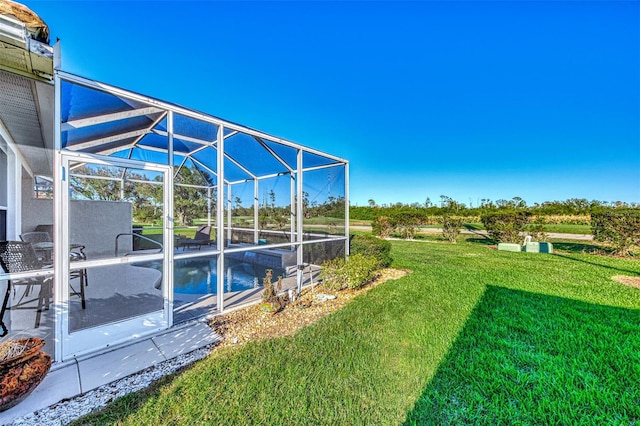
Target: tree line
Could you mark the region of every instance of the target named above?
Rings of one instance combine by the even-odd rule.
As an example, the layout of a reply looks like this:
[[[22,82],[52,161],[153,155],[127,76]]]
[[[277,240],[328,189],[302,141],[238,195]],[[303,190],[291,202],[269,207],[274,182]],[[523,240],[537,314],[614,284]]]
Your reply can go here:
[[[573,198],[562,201],[547,201],[540,203],[527,204],[525,200],[520,197],[514,197],[510,200],[500,199],[494,201],[489,199],[481,199],[479,204],[475,207],[455,200],[445,195],[441,195],[439,202],[434,203],[428,197],[424,203],[413,203],[409,204],[399,203],[378,205],[375,200],[370,199],[367,206],[350,206],[350,218],[356,220],[373,220],[377,217],[382,216],[390,217],[411,214],[421,217],[437,216],[459,216],[468,217],[472,216],[479,217],[487,213],[506,210],[525,210],[537,216],[564,215],[589,215],[597,211],[612,209],[640,209],[640,203],[633,202],[629,203],[620,201],[610,202],[595,200],[588,200],[584,198]]]
[[[151,178],[144,173],[113,167],[97,167],[79,166],[70,179],[73,199],[131,202],[133,218],[137,223],[154,223],[162,221],[163,189],[161,177],[155,176]],[[190,225],[197,219],[207,218],[208,212],[216,212],[217,189],[194,169],[183,167],[176,169],[173,204],[175,221],[179,226]],[[288,226],[291,219],[291,194],[277,194],[272,188],[258,206],[259,226],[264,227],[271,226],[280,229]],[[310,200],[309,193],[304,191],[302,195],[303,213],[305,218],[320,217],[345,218],[345,198],[341,196],[328,196],[325,201]],[[244,200],[234,195],[229,206],[225,200],[225,209],[230,208],[232,216],[253,218],[255,207],[253,197]]]

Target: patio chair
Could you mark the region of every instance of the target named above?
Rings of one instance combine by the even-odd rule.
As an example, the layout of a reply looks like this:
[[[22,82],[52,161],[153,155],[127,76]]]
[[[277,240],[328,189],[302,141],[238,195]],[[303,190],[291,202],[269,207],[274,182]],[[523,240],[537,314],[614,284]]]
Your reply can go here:
[[[53,241],[49,232],[43,231],[34,231],[32,232],[27,232],[20,235],[21,241],[32,243],[33,246],[40,259],[45,262],[51,262],[53,249]],[[87,260],[87,258],[84,252],[85,246],[78,244],[71,244],[70,247],[69,257],[71,261]],[[83,282],[85,286],[88,286],[88,282],[86,269],[81,269],[80,272],[83,276]],[[38,225],[37,229],[44,225]]]
[[[30,243],[14,241],[7,241],[5,242],[0,242],[0,265],[6,273],[17,273],[42,269],[42,265]],[[15,286],[24,285],[25,289],[20,299],[11,309],[15,309],[19,307],[23,299],[28,296],[33,286],[40,285],[40,290],[38,294],[37,310],[35,324],[35,328],[39,327],[40,323],[42,308],[48,309],[52,288],[52,280],[50,276],[47,277],[37,277],[21,279],[7,280],[7,287],[0,314],[0,319],[2,330],[2,336],[6,335],[7,329],[4,323],[4,315],[6,311],[11,289],[13,288],[15,297],[16,291]]]
[[[38,244],[45,243],[53,243],[53,241],[50,233],[45,231],[34,231],[30,232],[27,232],[20,235],[21,241],[29,242],[35,244],[34,248],[38,251]],[[71,244],[70,249],[70,260],[86,260],[86,255],[84,252],[85,246],[80,244]]]
[[[41,232],[35,231],[21,234],[20,239],[25,242],[32,243],[36,253],[40,259],[50,261],[53,248],[53,242],[50,234],[46,232]]]
[[[29,232],[21,234],[20,237],[22,241],[33,243],[44,242],[52,242],[52,238],[48,232],[36,231],[32,232]]]
[[[178,247],[189,248],[190,246],[194,246],[198,248],[198,251],[204,245],[211,245],[212,242],[211,237],[211,226],[206,225],[202,225],[197,228],[194,238],[190,238],[182,237],[178,239]]]
[[[43,232],[47,232],[51,237],[53,234],[53,225],[51,224],[38,224],[34,230],[34,231]]]
[[[5,272],[10,273],[16,273],[49,268],[51,265],[46,265],[39,260],[31,243],[20,241],[5,241],[0,243],[0,265]],[[21,305],[24,298],[28,296],[33,286],[39,285],[40,289],[38,297],[36,312],[35,328],[39,328],[42,309],[49,309],[52,292],[52,285],[53,281],[51,276],[45,277],[35,277],[20,279],[8,280],[7,285],[7,289],[3,301],[0,317],[2,324],[3,333],[7,332],[3,319],[4,315],[6,311],[11,288],[14,288],[14,298],[16,293],[15,286],[22,285],[26,286],[24,292],[16,304],[11,307],[15,309]],[[76,270],[70,272],[70,279],[79,279],[81,284],[78,292],[70,285],[72,295],[80,296],[82,308],[86,310],[86,304],[84,291],[86,275],[86,270]]]

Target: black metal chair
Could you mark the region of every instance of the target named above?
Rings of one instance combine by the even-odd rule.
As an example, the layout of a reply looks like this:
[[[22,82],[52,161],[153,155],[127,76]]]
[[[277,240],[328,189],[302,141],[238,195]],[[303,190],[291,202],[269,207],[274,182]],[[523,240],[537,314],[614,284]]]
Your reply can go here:
[[[39,260],[31,243],[20,241],[5,241],[0,243],[0,265],[5,272],[10,273],[15,273],[40,270],[48,267]],[[11,309],[17,309],[21,304],[23,299],[28,296],[33,286],[40,285],[40,290],[38,294],[38,299],[35,324],[35,328],[39,328],[42,309],[49,309],[52,292],[52,285],[53,281],[51,276],[37,277],[20,279],[8,280],[7,287],[0,314],[0,321],[3,332],[2,336],[6,335],[7,330],[3,320],[6,311],[11,288],[13,288],[15,297],[15,286],[20,285],[26,286],[25,290],[20,299]],[[75,270],[70,273],[70,279],[80,278],[80,288],[78,292],[70,285],[72,295],[80,296],[81,300],[82,308],[86,310],[86,304],[84,291],[86,274],[83,270]]]
[[[20,237],[22,241],[32,243],[37,254],[38,253],[42,253],[41,259],[46,262],[51,261],[53,246],[53,241],[49,232],[43,231],[34,231],[21,234]],[[84,252],[85,246],[78,244],[71,244],[69,255],[71,261],[87,260],[87,258]],[[88,286],[88,281],[86,268],[79,271],[83,276],[83,282],[85,286]]]
[[[0,265],[5,272],[10,273],[15,273],[31,271],[42,269],[42,265],[30,243],[14,241],[0,242]],[[7,287],[0,314],[0,319],[2,330],[2,336],[6,335],[8,331],[4,323],[4,315],[6,311],[11,289],[13,288],[15,297],[15,286],[22,285],[26,287],[20,299],[12,308],[14,309],[18,308],[25,297],[28,296],[33,286],[40,285],[40,290],[38,294],[37,310],[35,324],[35,328],[39,327],[42,309],[48,309],[50,297],[52,292],[52,277],[48,276],[46,277],[37,277],[21,279],[8,280]]]
[[[20,235],[20,238],[22,241],[34,244],[34,249],[40,260],[41,259],[44,261],[50,261],[53,248],[53,242],[51,237],[49,233],[45,232],[28,232]]]
[[[25,242],[35,243],[44,242],[52,242],[52,238],[48,232],[36,231],[24,233],[20,235],[21,240]]]

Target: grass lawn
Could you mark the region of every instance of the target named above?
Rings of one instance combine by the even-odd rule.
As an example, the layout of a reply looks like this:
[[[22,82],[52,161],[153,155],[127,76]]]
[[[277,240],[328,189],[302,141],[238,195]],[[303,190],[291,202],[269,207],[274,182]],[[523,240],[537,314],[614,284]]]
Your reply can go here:
[[[248,343],[241,347],[220,350],[181,373],[164,379],[145,391],[119,399],[101,413],[81,420],[81,424],[382,424],[640,424],[640,290],[613,282],[613,275],[640,276],[640,261],[581,254],[542,254],[499,252],[483,245],[464,242],[457,244],[427,241],[393,241],[394,267],[411,269],[414,273],[374,288],[339,311],[289,337]]]
[[[562,224],[544,224],[544,232],[557,233],[582,234],[588,235],[592,233],[591,225]],[[483,223],[467,223],[463,226],[469,230],[485,230]]]
[[[583,234],[588,235],[592,234],[592,230],[590,225],[566,224],[548,224],[544,226],[545,232],[560,233],[579,234]]]

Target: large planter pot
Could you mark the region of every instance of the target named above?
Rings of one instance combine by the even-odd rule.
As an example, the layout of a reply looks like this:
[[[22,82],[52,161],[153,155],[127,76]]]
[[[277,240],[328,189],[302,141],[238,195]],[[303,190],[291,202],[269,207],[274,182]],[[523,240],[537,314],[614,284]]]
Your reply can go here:
[[[22,345],[21,350],[17,352],[16,356],[6,357],[0,362],[0,412],[8,409],[16,405],[28,396],[42,381],[50,369],[51,363],[51,357],[40,350],[44,344],[44,339],[32,338],[7,342],[18,346]]]
[[[0,343],[0,374],[14,366],[22,363],[27,360],[36,356],[45,344],[44,338],[26,338],[7,341]],[[13,352],[16,354],[12,356],[9,352]],[[15,349],[11,351],[9,348],[10,346]]]

